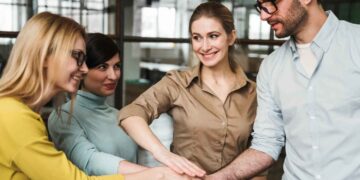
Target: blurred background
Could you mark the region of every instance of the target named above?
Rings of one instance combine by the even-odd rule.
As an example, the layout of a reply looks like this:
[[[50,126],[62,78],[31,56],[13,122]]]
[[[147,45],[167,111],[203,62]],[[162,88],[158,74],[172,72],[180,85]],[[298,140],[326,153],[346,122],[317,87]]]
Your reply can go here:
[[[115,40],[119,47],[122,64],[122,77],[115,94],[107,100],[111,105],[120,108],[135,99],[138,95],[160,79],[167,71],[192,66],[198,63],[189,43],[188,22],[195,7],[207,0],[77,0],[0,0],[0,74],[7,61],[11,49],[16,39],[18,32],[29,18],[40,12],[47,11],[72,18],[84,26],[88,32],[98,32],[106,34]],[[249,77],[255,81],[257,72],[263,58],[281,45],[287,39],[277,39],[266,22],[261,22],[258,13],[254,8],[255,0],[217,0],[225,5],[233,12],[237,33],[239,45],[237,49],[237,59]],[[360,0],[323,0],[325,10],[331,10],[341,19],[360,24]],[[281,162],[274,166],[280,166],[269,173],[269,179],[280,179],[282,172]],[[50,103],[44,110],[44,114],[51,111],[52,107]]]
[[[169,70],[196,65],[198,61],[192,52],[189,42],[188,24],[190,16],[195,7],[206,0],[87,0],[0,0],[0,74],[6,62],[19,30],[30,17],[40,12],[47,11],[73,18],[85,27],[88,32],[100,32],[108,35],[116,41],[121,50],[121,58],[123,63],[122,78],[121,82],[114,97],[109,98],[109,103],[119,108],[133,100],[140,93],[150,85],[156,82]],[[282,44],[284,39],[277,39],[266,22],[261,22],[258,14],[254,7],[255,0],[218,0],[233,12],[240,45],[237,49],[238,60],[250,78],[255,79],[261,60]],[[331,9],[339,18],[355,23],[360,23],[360,0],[323,0],[325,9]]]

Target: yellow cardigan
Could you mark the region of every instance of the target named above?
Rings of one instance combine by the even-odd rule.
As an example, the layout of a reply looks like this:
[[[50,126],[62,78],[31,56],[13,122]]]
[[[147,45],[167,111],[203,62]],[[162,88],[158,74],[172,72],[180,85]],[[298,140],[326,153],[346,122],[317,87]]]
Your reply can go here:
[[[53,143],[49,141],[45,125],[39,114],[33,111],[26,105],[14,98],[0,98],[0,180],[22,180],[26,179],[47,180],[76,180],[89,179],[118,180],[122,180],[125,178],[121,175],[117,175],[97,177],[89,177],[69,161],[63,152],[56,150]]]

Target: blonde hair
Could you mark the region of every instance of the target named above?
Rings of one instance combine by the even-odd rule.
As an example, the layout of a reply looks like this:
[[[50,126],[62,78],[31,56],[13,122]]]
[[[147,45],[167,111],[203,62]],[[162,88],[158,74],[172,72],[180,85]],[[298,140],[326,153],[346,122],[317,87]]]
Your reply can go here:
[[[20,32],[14,46],[11,51],[7,64],[0,80],[0,97],[13,97],[23,101],[26,104],[33,107],[43,100],[44,96],[50,92],[55,80],[61,73],[61,67],[64,67],[65,62],[64,59],[69,59],[71,50],[74,46],[77,39],[81,38],[85,39],[85,31],[83,27],[73,20],[65,17],[47,12],[43,12],[32,17],[25,25]],[[45,67],[46,63],[51,60],[55,62],[49,63],[52,67]]]

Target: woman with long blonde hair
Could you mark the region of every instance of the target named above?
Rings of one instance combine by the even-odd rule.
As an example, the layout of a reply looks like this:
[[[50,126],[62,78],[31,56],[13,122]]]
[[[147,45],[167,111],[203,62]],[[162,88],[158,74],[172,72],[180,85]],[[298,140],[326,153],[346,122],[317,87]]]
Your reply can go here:
[[[79,84],[83,77],[89,71],[85,63],[86,59],[85,34],[83,27],[71,19],[46,12],[34,16],[29,20],[19,34],[1,78],[0,83],[0,180],[14,179],[18,180],[27,179],[48,180],[93,179],[141,179],[147,178],[158,179],[162,178],[173,179],[180,179],[187,178],[180,176],[166,168],[156,168],[125,176],[121,175],[117,175],[98,177],[88,177],[68,160],[63,152],[56,150],[53,143],[49,141],[44,123],[39,114],[42,107],[54,97],[65,92],[73,94],[77,91]]]

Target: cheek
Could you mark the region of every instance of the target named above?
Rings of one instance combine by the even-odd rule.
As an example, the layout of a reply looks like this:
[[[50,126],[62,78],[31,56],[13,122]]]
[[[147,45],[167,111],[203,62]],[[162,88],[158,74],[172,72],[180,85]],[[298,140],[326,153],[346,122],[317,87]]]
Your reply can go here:
[[[97,86],[97,85],[102,83],[104,80],[101,75],[92,74],[88,74],[86,79],[86,83],[91,86]]]
[[[74,60],[70,60],[68,61],[63,64],[62,65],[62,71],[61,69],[59,73],[62,74],[67,73],[67,75],[71,75],[79,71],[79,69],[75,61]]]
[[[118,81],[120,79],[121,75],[121,71],[119,70],[115,72],[116,77],[116,81]]]
[[[195,52],[200,50],[201,48],[201,43],[197,42],[193,42],[192,45],[193,52],[194,50]]]

